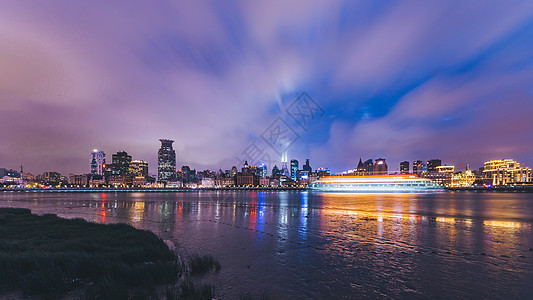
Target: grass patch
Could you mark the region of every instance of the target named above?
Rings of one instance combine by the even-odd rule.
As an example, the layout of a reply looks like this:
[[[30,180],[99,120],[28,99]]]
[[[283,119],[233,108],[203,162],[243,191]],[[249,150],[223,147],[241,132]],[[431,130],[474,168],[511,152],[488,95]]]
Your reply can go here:
[[[190,256],[189,261],[190,275],[198,275],[207,273],[213,270],[216,272],[220,271],[221,266],[219,262],[211,255],[206,255],[202,256],[194,254]]]
[[[174,284],[178,279],[182,271],[182,264],[175,253],[170,250],[161,239],[151,232],[137,229],[125,224],[112,224],[108,225],[91,223],[81,219],[63,219],[53,215],[36,216],[26,209],[0,208],[0,291],[21,291],[23,296],[39,295],[47,299],[59,298],[69,291],[83,288],[87,299],[128,299],[132,289],[142,289],[141,294],[155,292],[155,286],[162,284]]]

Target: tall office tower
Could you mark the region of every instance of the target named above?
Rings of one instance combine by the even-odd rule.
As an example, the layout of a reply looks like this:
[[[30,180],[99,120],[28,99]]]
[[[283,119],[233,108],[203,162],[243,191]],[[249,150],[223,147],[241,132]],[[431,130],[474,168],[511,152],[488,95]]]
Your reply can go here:
[[[105,165],[105,153],[102,151],[95,149],[91,152],[90,159],[91,163],[90,161],[91,172],[89,172],[93,175],[102,175],[103,173],[103,165]]]
[[[273,169],[272,170],[272,177],[278,177],[282,175],[281,171],[278,169],[277,165],[274,165]]]
[[[408,161],[404,161],[400,163],[400,174],[409,174],[410,169],[409,167],[409,163]]]
[[[441,160],[439,159],[432,159],[427,162],[427,171],[431,173],[436,172],[437,172],[437,166],[441,166],[442,164]]]
[[[366,175],[372,175],[373,173],[373,161],[372,159],[368,159],[363,163],[365,174]]]
[[[290,161],[290,164],[291,178],[293,181],[297,181],[297,176],[298,172],[299,164],[298,160],[294,159]]]
[[[290,177],[290,174],[288,166],[288,161],[287,154],[285,151],[282,155],[281,164],[281,169],[282,175],[287,176],[285,177]]]
[[[147,177],[148,175],[148,163],[142,160],[133,160],[130,165],[129,172],[131,174],[136,177]]]
[[[374,165],[373,170],[373,174],[378,175],[387,175],[388,173],[388,168],[385,159],[379,158],[380,159],[376,159]]]
[[[418,160],[417,160],[413,162],[413,174],[418,174],[422,173],[423,169],[423,165],[422,161]]]
[[[302,170],[305,171],[309,172],[310,174],[312,171],[312,169],[309,163],[309,159],[306,159],[306,163],[307,164],[303,165]]]
[[[165,182],[175,180],[176,176],[176,156],[175,151],[172,146],[173,140],[164,139],[160,139],[161,147],[158,152],[158,182]]]
[[[264,164],[263,164],[258,167],[261,171],[261,173],[260,177],[264,178],[268,176],[268,170],[266,165]]]
[[[130,170],[130,166],[132,159],[133,158],[124,151],[120,151],[115,154],[112,155],[113,173],[116,174],[124,175],[128,174]]]

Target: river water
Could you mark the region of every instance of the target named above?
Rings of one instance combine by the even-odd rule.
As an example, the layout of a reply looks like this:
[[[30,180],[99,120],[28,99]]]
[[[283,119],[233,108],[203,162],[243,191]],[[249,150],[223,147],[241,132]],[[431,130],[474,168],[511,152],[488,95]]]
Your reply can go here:
[[[214,284],[219,299],[233,299],[247,293],[258,298],[266,294],[270,299],[379,298],[526,298],[533,299],[533,193],[485,193],[463,192],[432,194],[343,194],[296,191],[192,191],[172,193],[108,192],[104,193],[45,193],[0,192],[0,206],[29,208],[36,214],[50,213],[69,218],[79,217],[99,223],[126,223],[142,229],[151,230],[163,239],[172,241],[180,254],[213,254],[223,267],[218,273],[209,275],[201,280]]]

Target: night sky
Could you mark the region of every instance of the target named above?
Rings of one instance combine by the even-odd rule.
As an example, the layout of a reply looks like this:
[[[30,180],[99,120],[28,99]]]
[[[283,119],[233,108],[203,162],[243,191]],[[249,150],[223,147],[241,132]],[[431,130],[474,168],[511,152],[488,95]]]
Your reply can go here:
[[[160,138],[174,139],[178,166],[189,165],[193,168],[230,169],[253,145],[279,162],[281,158],[262,137],[272,123],[282,120],[298,138],[288,147],[288,158],[302,161],[310,157],[312,167],[329,167],[333,172],[353,169],[360,158],[386,158],[390,169],[398,169],[398,162],[439,158],[461,170],[468,163],[477,170],[488,159],[513,158],[533,168],[533,1],[290,1],[156,1],[0,1],[0,167],[18,169],[21,163],[28,172],[58,171],[64,173],[89,173],[89,153],[95,148],[105,151],[110,162],[112,153],[125,150],[135,158],[149,161],[151,173],[155,173]],[[300,126],[286,110],[303,91],[320,107],[305,126]]]

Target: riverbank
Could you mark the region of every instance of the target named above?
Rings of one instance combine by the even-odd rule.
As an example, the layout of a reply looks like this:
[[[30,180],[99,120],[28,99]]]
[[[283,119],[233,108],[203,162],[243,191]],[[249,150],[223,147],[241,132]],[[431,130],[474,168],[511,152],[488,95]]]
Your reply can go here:
[[[35,296],[51,299],[63,298],[68,293],[74,293],[78,299],[172,299],[193,294],[201,299],[210,299],[215,295],[211,286],[197,286],[185,275],[210,271],[221,267],[214,258],[195,256],[185,262],[152,232],[138,229],[126,224],[101,224],[91,223],[81,219],[65,219],[52,215],[33,215],[29,209],[0,207],[0,298],[15,293],[21,297]],[[166,286],[166,290],[161,291],[161,286]]]
[[[210,191],[301,191],[306,190],[306,188],[300,187],[236,187],[214,188],[137,188],[134,187],[130,188],[8,188],[0,189],[0,191],[7,192],[79,192],[81,193],[86,192],[156,192],[163,193],[174,192],[187,192]]]

